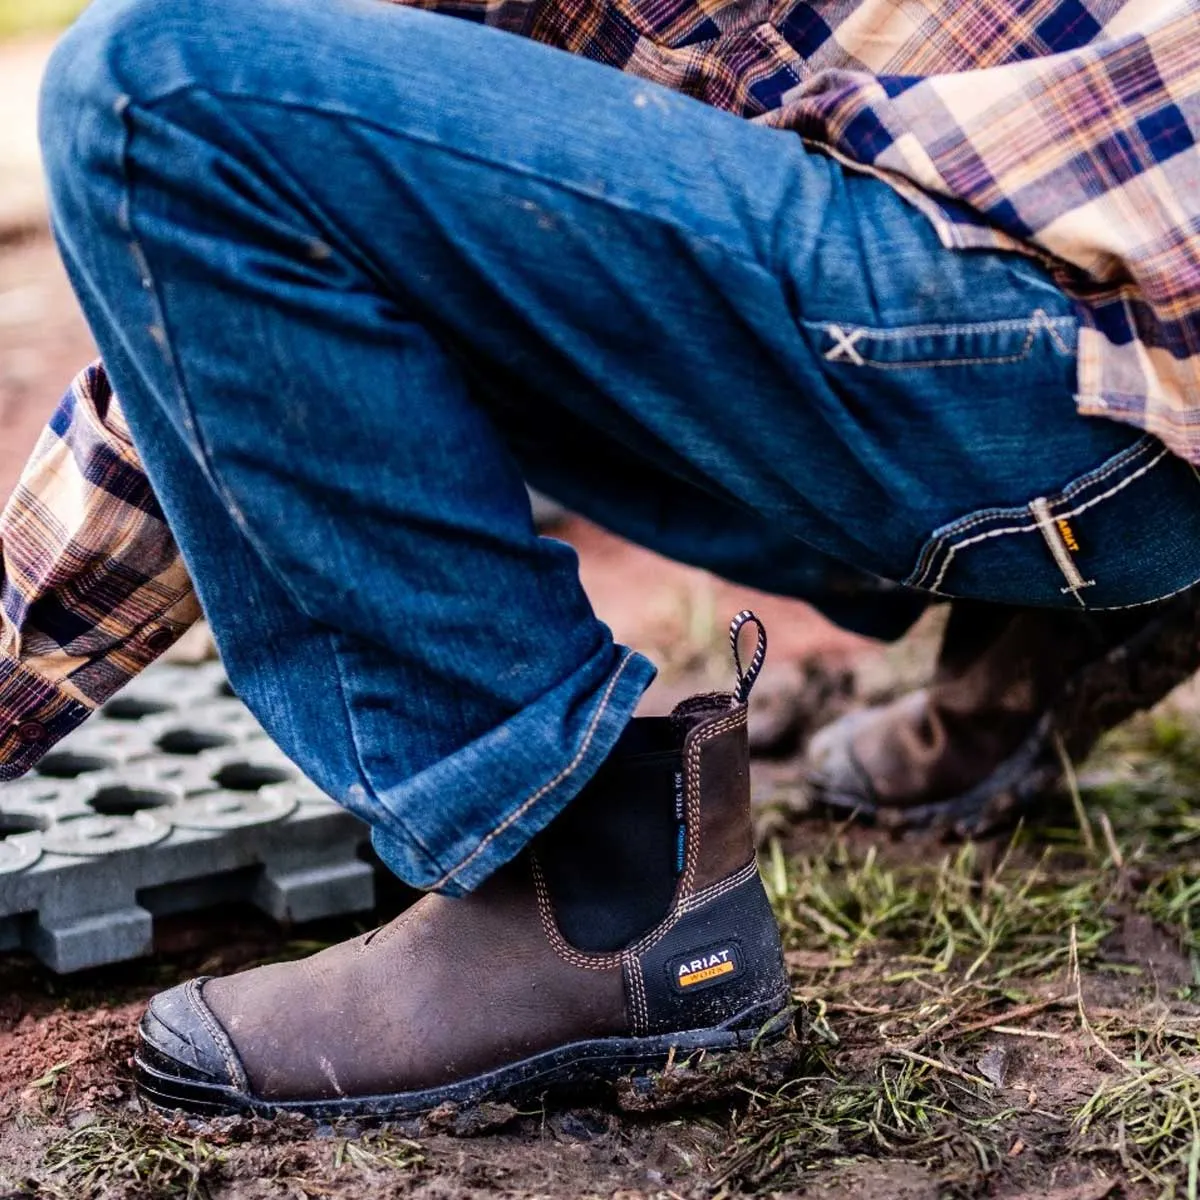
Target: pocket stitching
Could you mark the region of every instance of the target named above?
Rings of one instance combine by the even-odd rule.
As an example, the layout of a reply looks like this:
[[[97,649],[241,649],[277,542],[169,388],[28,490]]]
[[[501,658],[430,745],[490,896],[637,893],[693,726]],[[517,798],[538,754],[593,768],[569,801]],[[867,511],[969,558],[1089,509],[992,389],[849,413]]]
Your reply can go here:
[[[970,530],[990,521],[1010,517],[1015,520],[1016,514],[1026,510],[1014,507],[1002,508],[993,507],[968,515],[933,532],[930,540],[919,555],[916,567],[905,582],[906,586],[920,587],[933,569],[946,543]],[[1157,448],[1161,451],[1162,445],[1155,437],[1147,435],[1088,474],[1068,485],[1058,497],[1057,503],[1067,502],[1084,490],[1100,483],[1118,471],[1128,467]],[[1027,531],[1013,527],[1009,532]],[[1200,482],[1200,471],[1196,475]]]
[[[935,580],[928,590],[936,595],[958,551],[994,537],[1038,531],[1039,527],[1036,522],[1029,525],[1004,527],[986,532],[956,543],[949,547],[945,560]],[[1055,514],[1055,520],[1068,520],[1079,515],[1098,504],[1110,498],[1147,473],[1171,454],[1165,447],[1152,460],[1120,480],[1105,492],[1064,513]],[[932,569],[932,563],[925,573]]]
[[[865,326],[848,326],[835,322],[802,322],[807,328],[817,328],[834,340],[834,345],[821,356],[828,362],[847,362],[855,366],[869,366],[880,370],[1009,364],[1028,358],[1039,332],[1045,331],[1059,353],[1065,356],[1075,353],[1058,331],[1062,328],[1074,328],[1077,319],[1069,316],[1051,318],[1044,309],[1038,308],[1028,317],[962,324],[929,324],[883,329]],[[865,337],[881,343],[894,342],[914,337],[979,335],[1022,330],[1027,333],[1020,351],[1003,355],[926,359],[911,358],[894,361],[882,361],[869,358],[858,349],[858,341]]]

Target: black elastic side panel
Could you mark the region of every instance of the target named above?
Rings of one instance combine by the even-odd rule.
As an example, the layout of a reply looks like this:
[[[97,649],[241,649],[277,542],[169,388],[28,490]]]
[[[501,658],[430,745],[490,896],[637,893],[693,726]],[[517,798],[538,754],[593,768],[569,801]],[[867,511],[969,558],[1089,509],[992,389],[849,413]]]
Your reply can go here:
[[[675,802],[676,782],[682,759],[673,744],[677,739],[668,720],[638,719],[631,724],[617,751],[571,804],[538,839],[534,850],[546,877],[559,927],[565,938],[580,951],[609,952],[625,948],[664,919],[673,898],[676,882],[676,859],[679,836]]]

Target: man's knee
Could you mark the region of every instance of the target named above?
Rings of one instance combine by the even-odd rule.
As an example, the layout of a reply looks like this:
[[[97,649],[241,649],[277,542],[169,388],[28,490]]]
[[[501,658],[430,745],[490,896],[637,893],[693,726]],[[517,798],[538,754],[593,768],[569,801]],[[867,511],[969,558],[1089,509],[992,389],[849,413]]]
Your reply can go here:
[[[107,126],[120,122],[120,113],[127,100],[121,76],[121,52],[143,33],[138,27],[167,5],[161,0],[95,0],[83,16],[60,40],[50,58],[42,81],[39,105],[39,137],[43,162],[52,197],[82,174],[95,169],[96,135]]]
[[[93,179],[119,170],[124,143],[123,114],[130,104],[147,103],[195,80],[197,57],[187,47],[204,45],[204,27],[230,18],[226,7],[240,0],[94,0],[83,15],[61,39],[50,58],[42,83],[39,110],[39,138],[51,202],[71,193],[77,195]]]

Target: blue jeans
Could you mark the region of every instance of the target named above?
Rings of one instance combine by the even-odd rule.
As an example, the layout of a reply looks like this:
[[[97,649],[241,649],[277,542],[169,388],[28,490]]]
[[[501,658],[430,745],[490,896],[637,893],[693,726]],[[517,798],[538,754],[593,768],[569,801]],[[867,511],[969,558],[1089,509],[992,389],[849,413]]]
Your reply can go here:
[[[143,458],[191,569],[235,686],[278,742],[319,785],[373,825],[380,856],[407,882],[455,895],[474,888],[562,810],[612,749],[654,673],[650,662],[615,643],[582,592],[572,549],[534,534],[523,480],[644,545],[765,589],[807,598],[847,625],[899,633],[931,593],[1016,604],[1099,608],[1148,603],[1200,577],[1200,482],[1150,436],[1073,411],[1075,314],[1040,266],[1018,255],[947,252],[919,214],[879,180],[847,172],[791,135],[761,128],[590,62],[463,20],[358,0],[97,0],[56,52],[44,90],[42,132],[56,230],[72,278],[119,390]]]

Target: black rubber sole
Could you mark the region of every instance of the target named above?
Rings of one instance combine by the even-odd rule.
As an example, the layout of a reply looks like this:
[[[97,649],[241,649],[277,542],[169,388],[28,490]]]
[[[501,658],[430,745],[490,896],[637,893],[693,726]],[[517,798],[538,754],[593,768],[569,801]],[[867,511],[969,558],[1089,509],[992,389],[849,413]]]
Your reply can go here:
[[[595,1039],[568,1044],[463,1081],[431,1089],[365,1097],[271,1102],[228,1087],[183,1077],[172,1070],[173,1061],[142,1040],[133,1062],[139,1095],[149,1106],[166,1114],[180,1112],[202,1117],[251,1116],[271,1119],[286,1115],[304,1116],[320,1123],[347,1120],[369,1124],[420,1117],[447,1104],[466,1109],[486,1103],[528,1107],[611,1092],[614,1084],[630,1079],[636,1089],[642,1076],[652,1088],[651,1073],[699,1054],[744,1053],[784,1038],[792,1027],[795,1013],[786,997],[754,1006],[717,1028],[644,1037]]]
[[[982,837],[1013,826],[1060,782],[1062,773],[1056,735],[1073,762],[1083,760],[1102,735],[1136,714],[1151,707],[1200,669],[1200,588],[1194,588],[1161,604],[1159,612],[1127,639],[1078,671],[1066,686],[1055,704],[1046,710],[1026,739],[979,784],[956,797],[927,805],[891,806],[876,804],[868,796],[833,792],[815,779],[809,782],[814,804],[839,817],[853,816],[894,829],[940,829],[964,837]]]

